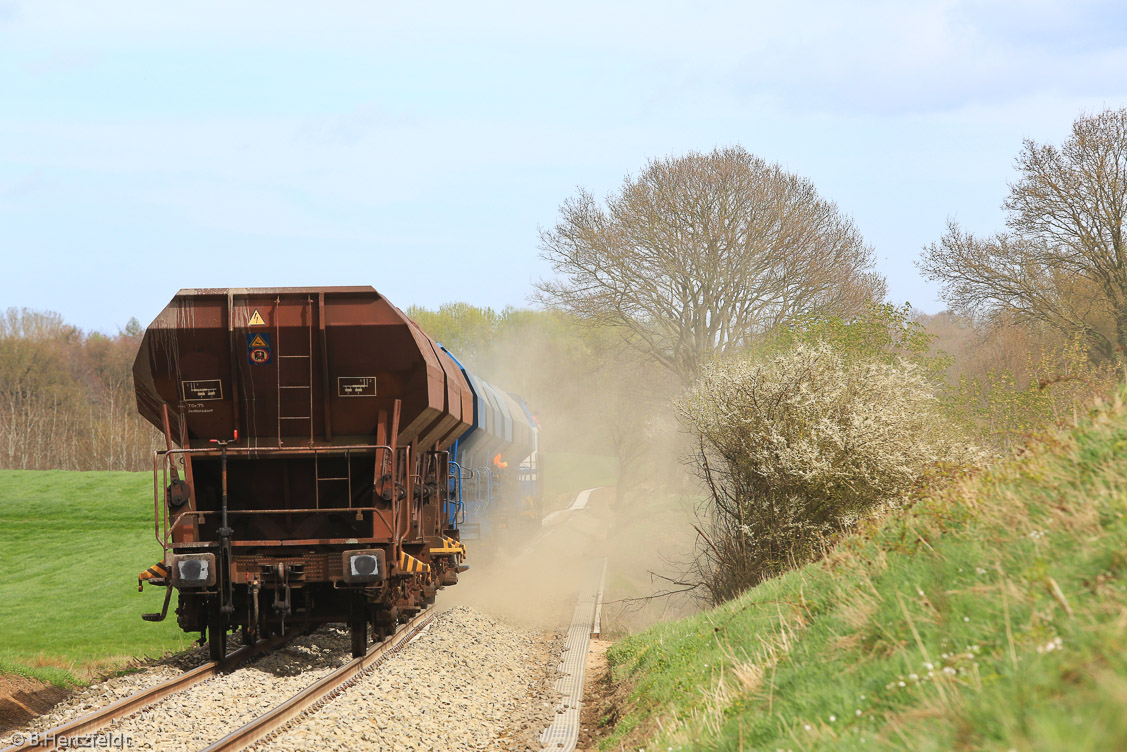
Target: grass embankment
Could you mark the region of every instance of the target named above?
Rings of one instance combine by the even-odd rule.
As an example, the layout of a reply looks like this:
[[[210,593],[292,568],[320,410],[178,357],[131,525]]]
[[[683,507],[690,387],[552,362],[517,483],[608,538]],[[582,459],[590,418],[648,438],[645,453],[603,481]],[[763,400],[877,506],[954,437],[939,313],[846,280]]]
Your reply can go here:
[[[616,643],[609,654],[613,682],[626,686],[603,748],[795,750],[1127,750],[1127,572],[1127,409],[1119,403],[1099,410],[1083,424],[978,477],[957,484],[843,542],[829,558],[760,585],[734,601],[682,621],[660,625]]]
[[[36,471],[0,471],[0,672],[17,673],[62,685],[80,683],[93,676],[119,667],[138,657],[155,655],[189,646],[191,638],[178,630],[173,612],[163,623],[143,622],[140,613],[160,610],[164,589],[147,587],[143,595],[136,591],[136,574],[160,559],[162,552],[153,535],[152,476],[147,473]]]

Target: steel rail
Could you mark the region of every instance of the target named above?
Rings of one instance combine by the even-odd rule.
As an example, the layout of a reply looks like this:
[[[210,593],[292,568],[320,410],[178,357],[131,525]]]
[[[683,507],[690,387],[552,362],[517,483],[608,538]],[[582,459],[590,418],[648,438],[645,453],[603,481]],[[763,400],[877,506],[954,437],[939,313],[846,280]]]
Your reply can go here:
[[[599,639],[601,635],[602,612],[606,578],[608,563],[608,559],[604,557],[598,586],[596,590],[595,607],[592,627],[590,635],[591,639]]]
[[[59,749],[58,740],[67,738],[63,748],[81,746],[71,743],[70,739],[87,735],[156,702],[220,674],[227,672],[260,655],[279,646],[289,638],[281,636],[276,636],[239,649],[219,662],[209,662],[162,683],[136,693],[76,719],[40,733],[30,735],[21,743],[4,748],[1,752],[14,752],[27,749],[46,750]]]
[[[279,734],[294,720],[307,713],[315,711],[381,664],[385,660],[404,647],[438,615],[427,608],[400,627],[392,637],[372,647],[364,656],[354,659],[301,691],[291,698],[207,747],[201,752],[233,752],[244,749]]]

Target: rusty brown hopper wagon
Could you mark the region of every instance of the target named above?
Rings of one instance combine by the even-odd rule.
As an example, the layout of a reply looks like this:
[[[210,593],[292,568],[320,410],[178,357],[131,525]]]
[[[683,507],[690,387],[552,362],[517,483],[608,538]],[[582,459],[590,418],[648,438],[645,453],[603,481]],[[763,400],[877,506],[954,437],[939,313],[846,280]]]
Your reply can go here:
[[[156,454],[158,539],[165,548],[165,576],[151,579],[179,590],[178,622],[184,630],[206,632],[214,656],[224,654],[226,632],[238,626],[249,640],[287,628],[335,621],[351,624],[354,653],[365,650],[369,626],[378,637],[432,600],[438,587],[455,582],[465,553],[453,517],[449,448],[474,425],[474,395],[461,368],[405,315],[371,287],[202,289],[181,290],[148,328],[133,368],[139,412],[163,432],[168,450]]]

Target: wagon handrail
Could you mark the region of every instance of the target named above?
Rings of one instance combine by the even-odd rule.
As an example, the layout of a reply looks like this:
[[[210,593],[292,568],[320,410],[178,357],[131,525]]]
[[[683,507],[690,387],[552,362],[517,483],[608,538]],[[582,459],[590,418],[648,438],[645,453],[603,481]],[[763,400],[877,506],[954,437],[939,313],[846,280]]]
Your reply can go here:
[[[169,522],[168,487],[168,472],[173,459],[180,454],[196,457],[221,457],[221,451],[213,448],[189,448],[159,449],[153,452],[154,488],[154,534],[157,541],[166,552],[169,548],[171,531],[179,518],[191,514],[203,517],[203,510],[188,510],[178,513],[170,526]],[[384,444],[354,444],[350,445],[332,445],[305,447],[227,447],[227,456],[296,455],[311,455],[370,450],[374,454],[380,450],[395,451],[391,446]],[[165,497],[164,504],[160,504],[162,488]],[[314,513],[320,510],[307,510]]]
[[[228,457],[234,454],[243,455],[272,454],[311,454],[363,450],[373,450],[382,449],[390,451],[394,451],[391,446],[382,444],[361,444],[359,445],[329,445],[298,447],[277,446],[263,447],[242,447],[228,446]],[[220,450],[216,449],[200,447],[194,448],[158,449],[153,453],[158,456],[189,454],[196,456],[220,456]]]

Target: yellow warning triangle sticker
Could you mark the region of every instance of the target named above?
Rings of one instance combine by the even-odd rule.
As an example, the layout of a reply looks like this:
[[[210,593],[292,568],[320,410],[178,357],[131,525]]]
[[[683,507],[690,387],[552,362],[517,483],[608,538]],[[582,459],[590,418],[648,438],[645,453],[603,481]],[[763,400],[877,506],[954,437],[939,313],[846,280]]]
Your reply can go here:
[[[266,324],[262,317],[257,309],[252,312],[253,313],[248,323],[249,326],[265,326]],[[263,347],[265,344],[263,342]]]
[[[267,343],[262,337],[261,335],[256,335],[250,344],[250,347],[255,348],[266,348],[270,346]]]

